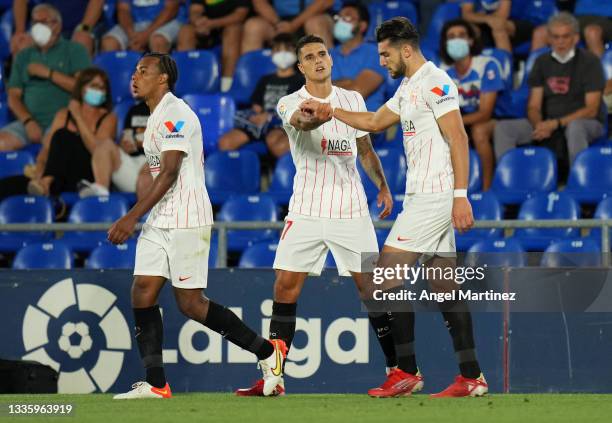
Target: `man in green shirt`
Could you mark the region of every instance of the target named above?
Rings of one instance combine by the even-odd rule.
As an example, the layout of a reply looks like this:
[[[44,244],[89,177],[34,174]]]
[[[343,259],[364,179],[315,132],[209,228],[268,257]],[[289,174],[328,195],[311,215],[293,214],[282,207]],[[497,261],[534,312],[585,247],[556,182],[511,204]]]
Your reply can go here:
[[[8,85],[8,106],[17,120],[0,129],[0,151],[17,150],[29,143],[40,143],[56,112],[63,107],[67,106],[78,72],[90,65],[89,55],[82,45],[61,38],[62,23],[61,15],[55,7],[47,4],[41,4],[33,8],[31,17],[34,46],[25,49],[18,53],[14,60]]]

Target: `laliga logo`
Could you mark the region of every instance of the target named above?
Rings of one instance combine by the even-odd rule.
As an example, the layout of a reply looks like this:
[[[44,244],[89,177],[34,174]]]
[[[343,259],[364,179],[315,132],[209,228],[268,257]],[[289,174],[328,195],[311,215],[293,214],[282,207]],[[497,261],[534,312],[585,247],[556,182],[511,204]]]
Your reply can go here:
[[[115,382],[123,365],[125,350],[131,350],[132,344],[130,332],[126,320],[115,304],[116,296],[105,288],[92,284],[74,284],[72,279],[68,278],[58,282],[49,288],[40,298],[36,305],[29,305],[25,314],[22,329],[23,342],[26,353],[21,359],[36,361],[49,366],[59,372],[58,389],[59,393],[89,393],[98,390],[106,392]],[[95,358],[94,333],[104,337],[106,346],[97,345],[99,350],[93,366],[86,366],[86,358],[91,357]],[[50,333],[55,339],[49,339]],[[94,326],[92,320],[98,321]]]

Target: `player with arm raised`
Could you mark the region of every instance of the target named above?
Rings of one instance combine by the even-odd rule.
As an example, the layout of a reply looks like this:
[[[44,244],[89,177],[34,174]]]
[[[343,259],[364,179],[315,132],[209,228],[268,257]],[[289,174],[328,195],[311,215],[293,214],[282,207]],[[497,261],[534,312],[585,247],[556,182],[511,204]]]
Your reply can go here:
[[[362,254],[379,252],[374,229],[369,213],[367,200],[356,166],[357,156],[368,175],[380,190],[377,199],[379,208],[384,204],[380,217],[385,218],[390,213],[393,203],[380,161],[373,149],[368,133],[354,128],[328,116],[322,119],[300,112],[300,104],[310,99],[356,111],[366,111],[365,102],[358,92],[333,86],[331,80],[332,61],[324,41],[317,36],[309,35],[299,40],[296,47],[299,69],[305,76],[306,86],[280,100],[277,109],[289,139],[291,152],[296,169],[292,195],[273,266],[276,271],[273,310],[270,327],[270,338],[284,340],[287,346],[291,345],[295,332],[297,301],[304,283],[308,275],[320,275],[329,249],[333,253],[340,276],[353,276],[361,299],[372,298],[366,290],[367,280],[362,272]],[[385,354],[388,368],[396,366],[394,345],[390,335],[389,317],[387,313],[369,312],[369,318]],[[236,391],[238,395],[247,396],[268,395],[259,380],[253,387]],[[279,376],[279,383],[284,390],[284,384]]]
[[[399,263],[413,265],[420,259],[435,268],[455,267],[455,244],[453,226],[460,231],[469,229],[473,224],[473,215],[467,196],[468,166],[468,140],[459,110],[457,89],[448,75],[433,64],[425,60],[419,48],[419,35],[407,18],[397,17],[382,23],[377,30],[377,39],[381,65],[387,68],[393,78],[404,78],[395,95],[375,112],[357,112],[312,100],[302,105],[302,112],[316,119],[334,118],[360,130],[378,132],[401,121],[408,172],[403,210],[398,216],[384,246],[378,266],[385,267]],[[434,397],[481,396],[488,392],[488,387],[480,369],[475,351],[471,315],[465,301],[459,300],[440,307],[450,333],[461,373],[447,389]],[[392,331],[399,368],[390,373],[386,382],[380,387],[369,390],[371,396],[386,397],[410,394],[423,386],[423,378],[418,371],[414,349],[414,311],[407,300],[400,310],[392,311]],[[447,291],[459,288],[453,281],[430,281],[432,289]]]
[[[176,301],[183,314],[222,335],[231,342],[255,354],[259,360],[264,382],[269,385],[277,380],[271,376],[282,371],[286,348],[282,340],[265,340],[250,329],[229,309],[210,300],[203,293],[207,284],[208,260],[213,219],[211,204],[205,187],[202,131],[198,118],[188,105],[171,93],[178,76],[177,66],[169,54],[149,53],[139,61],[132,79],[135,94],[146,102],[151,112],[144,135],[144,151],[154,180],[148,194],[138,201],[128,213],[112,225],[108,232],[108,239],[115,244],[122,244],[132,234],[139,219],[150,211],[138,240],[131,296],[135,322],[135,336],[146,373],[146,381],[136,383],[128,393],[116,395],[114,399],[159,398],[171,398],[171,391],[165,377],[162,358],[163,324],[157,300],[160,291],[167,279],[171,280]]]

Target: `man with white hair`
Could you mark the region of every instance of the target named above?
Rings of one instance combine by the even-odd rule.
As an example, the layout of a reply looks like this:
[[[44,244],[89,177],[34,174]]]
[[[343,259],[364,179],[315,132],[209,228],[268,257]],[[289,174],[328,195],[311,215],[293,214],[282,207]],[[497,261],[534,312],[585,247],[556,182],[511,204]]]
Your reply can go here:
[[[61,14],[54,6],[43,3],[33,8],[31,16],[31,34],[35,45],[19,52],[14,58],[8,83],[8,105],[16,120],[0,129],[0,151],[18,150],[29,143],[40,143],[46,131],[50,126],[56,112],[63,107],[67,106],[70,99],[70,94],[74,86],[78,72],[90,66],[90,59],[85,47],[75,42],[61,38],[62,26]]]
[[[595,55],[577,46],[580,37],[578,21],[570,13],[562,12],[552,17],[547,24],[552,51],[541,55],[536,61],[529,75],[528,82],[530,89],[527,114],[527,119],[517,119],[498,122],[494,134],[495,153],[498,160],[507,151],[519,145],[533,142],[550,148],[555,152],[562,164],[560,168],[564,173],[567,169],[567,160],[572,163],[579,152],[586,148],[595,139],[603,135],[603,125],[606,111],[600,106],[605,83],[601,62]]]

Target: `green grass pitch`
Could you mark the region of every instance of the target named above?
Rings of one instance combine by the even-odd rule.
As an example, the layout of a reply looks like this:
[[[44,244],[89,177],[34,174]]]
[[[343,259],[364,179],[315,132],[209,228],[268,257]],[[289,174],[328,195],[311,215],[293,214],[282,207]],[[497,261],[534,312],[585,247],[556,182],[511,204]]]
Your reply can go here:
[[[165,422],[181,423],[192,422],[235,422],[240,423],[263,422],[315,423],[344,422],[354,423],[367,422],[385,423],[390,422],[443,422],[447,423],[476,422],[549,422],[594,423],[611,421],[612,411],[612,395],[580,394],[494,394],[484,398],[432,399],[425,395],[394,399],[371,399],[364,395],[316,394],[306,395],[294,394],[276,398],[240,398],[228,393],[194,393],[190,394],[177,394],[170,400],[145,400],[113,401],[111,395],[105,394],[77,395],[0,395],[0,402],[3,409],[0,415],[0,421],[7,421],[7,404],[31,404],[72,403],[74,407],[74,417],[17,417],[11,420],[18,422],[66,421],[115,423],[142,422],[146,423]]]

